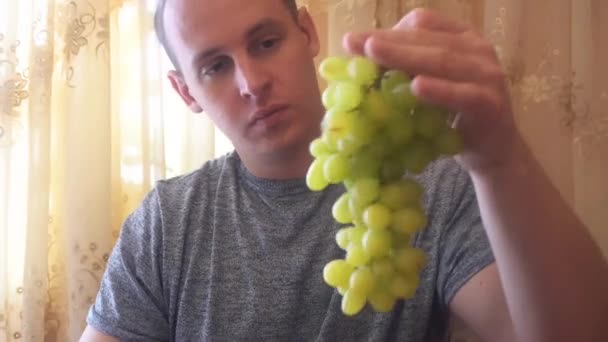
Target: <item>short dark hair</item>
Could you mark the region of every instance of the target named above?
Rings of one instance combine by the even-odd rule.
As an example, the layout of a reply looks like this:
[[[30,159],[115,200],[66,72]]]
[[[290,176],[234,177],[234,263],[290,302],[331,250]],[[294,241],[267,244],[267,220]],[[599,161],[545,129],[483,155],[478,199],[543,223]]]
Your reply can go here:
[[[154,28],[158,39],[161,45],[164,49],[171,62],[175,68],[179,70],[177,58],[172,48],[169,43],[167,38],[166,33],[164,22],[164,15],[166,4],[168,0],[158,0],[157,6],[154,17]],[[297,18],[297,7],[296,0],[281,0],[295,19]]]

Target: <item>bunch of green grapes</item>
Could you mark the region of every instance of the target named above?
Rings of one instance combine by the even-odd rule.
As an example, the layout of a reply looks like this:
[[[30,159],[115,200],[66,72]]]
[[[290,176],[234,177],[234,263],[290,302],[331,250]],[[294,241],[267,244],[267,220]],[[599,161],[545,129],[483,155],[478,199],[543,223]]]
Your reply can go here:
[[[421,173],[429,163],[443,155],[454,155],[462,150],[461,136],[448,124],[447,111],[421,102],[412,94],[408,75],[396,70],[384,71],[366,57],[348,57],[329,57],[320,64],[320,74],[329,83],[322,96],[323,105],[327,110],[322,121],[322,135],[310,143],[310,152],[315,158],[307,173],[307,186],[314,191],[321,191],[330,184],[343,183],[347,190],[334,204],[332,214],[336,221],[344,225],[336,234],[336,242],[345,252],[345,258],[331,261],[323,269],[324,282],[338,290],[342,297],[342,312],[348,316],[358,314],[368,302],[376,312],[390,312],[397,300],[412,298],[419,284],[419,275],[426,262],[426,254],[420,249],[411,247],[410,238],[427,225],[427,218],[422,205],[423,186],[407,175]]]

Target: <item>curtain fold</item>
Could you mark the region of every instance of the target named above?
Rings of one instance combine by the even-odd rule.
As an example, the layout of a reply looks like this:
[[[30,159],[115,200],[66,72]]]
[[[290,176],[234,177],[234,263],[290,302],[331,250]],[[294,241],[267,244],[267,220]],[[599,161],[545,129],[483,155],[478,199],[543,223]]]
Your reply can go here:
[[[76,341],[85,325],[84,317],[95,297],[105,265],[124,219],[133,211],[156,181],[190,172],[208,160],[232,150],[231,144],[205,115],[192,114],[173,91],[165,76],[171,65],[157,43],[151,26],[155,0],[0,0],[0,341]],[[608,256],[608,70],[608,44],[604,44],[608,31],[608,3],[600,0],[558,0],[554,1],[492,0],[303,0],[298,3],[308,7],[316,23],[322,46],[317,63],[327,56],[343,54],[341,36],[348,31],[390,27],[413,7],[432,7],[452,17],[469,22],[493,42],[507,72],[519,128],[562,195],[579,214]],[[469,334],[456,330],[451,341],[475,341]]]

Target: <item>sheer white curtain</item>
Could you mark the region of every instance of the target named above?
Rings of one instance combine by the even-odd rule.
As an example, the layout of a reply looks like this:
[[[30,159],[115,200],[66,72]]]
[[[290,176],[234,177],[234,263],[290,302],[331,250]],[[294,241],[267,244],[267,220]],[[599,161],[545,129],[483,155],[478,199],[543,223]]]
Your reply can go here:
[[[231,149],[205,115],[192,115],[163,79],[169,66],[155,39],[151,26],[153,1],[77,0],[70,1],[48,0],[1,0],[0,5],[0,341],[75,341],[83,329],[86,311],[94,299],[102,272],[123,220],[137,205],[155,181],[191,171],[207,160]]]

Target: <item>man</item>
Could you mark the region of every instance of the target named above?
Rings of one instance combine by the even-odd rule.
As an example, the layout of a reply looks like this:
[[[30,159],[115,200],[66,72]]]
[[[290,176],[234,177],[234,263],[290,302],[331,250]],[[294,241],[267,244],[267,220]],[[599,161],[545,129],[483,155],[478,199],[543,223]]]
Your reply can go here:
[[[404,17],[394,29],[348,34],[343,43],[349,53],[365,55],[381,65],[416,75],[411,88],[420,99],[461,113],[456,123],[465,140],[465,151],[455,159],[439,160],[417,178],[427,187],[425,203],[430,219],[428,226],[413,242],[430,256],[415,297],[398,303],[390,313],[377,313],[367,309],[355,317],[345,317],[340,310],[340,295],[321,281],[322,268],[329,260],[343,256],[332,239],[337,227],[330,215],[331,204],[344,191],[338,184],[316,194],[306,189],[303,179],[311,159],[307,146],[319,133],[319,124],[323,114],[313,61],[319,50],[318,37],[309,14],[289,0],[171,0],[159,6],[157,31],[177,69],[168,76],[176,90],[193,112],[205,112],[232,141],[237,152],[207,163],[192,174],[159,183],[125,224],[108,265],[96,304],[91,309],[82,341],[384,341],[424,341],[444,332],[445,317],[452,313],[471,327],[485,341],[608,341],[608,330],[604,327],[608,313],[608,268],[590,235],[545,176],[515,128],[503,73],[491,44],[464,25],[426,10],[415,10]]]

